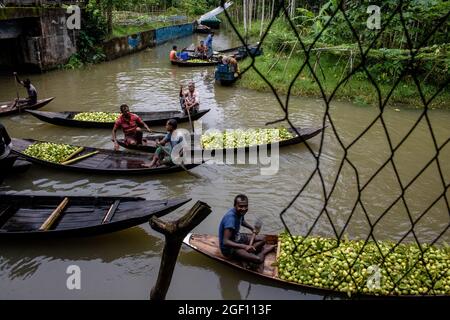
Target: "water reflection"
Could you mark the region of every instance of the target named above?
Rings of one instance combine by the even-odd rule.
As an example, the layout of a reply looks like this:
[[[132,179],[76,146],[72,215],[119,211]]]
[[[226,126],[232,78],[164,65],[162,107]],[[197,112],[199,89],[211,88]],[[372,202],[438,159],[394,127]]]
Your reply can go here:
[[[92,261],[96,260],[102,263],[111,263],[117,260],[128,258],[134,260],[148,259],[154,257],[159,256],[162,250],[164,242],[159,238],[149,234],[141,227],[136,227],[122,231],[99,236],[79,238],[41,239],[31,241],[29,240],[2,240],[2,255],[0,261],[0,270],[4,276],[12,280],[17,278],[24,279],[33,275],[42,266],[51,261]]]

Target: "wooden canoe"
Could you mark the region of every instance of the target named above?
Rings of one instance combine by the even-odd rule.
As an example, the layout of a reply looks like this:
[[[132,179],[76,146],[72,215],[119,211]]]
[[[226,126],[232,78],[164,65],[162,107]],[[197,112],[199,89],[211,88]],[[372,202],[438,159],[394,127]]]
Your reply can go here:
[[[239,46],[223,50],[215,51],[213,57],[217,58],[221,55],[225,55],[230,56],[234,55],[236,56],[236,60],[241,60],[247,57],[248,53],[244,46],[242,45],[243,46]],[[249,51],[254,52],[255,56],[258,56],[262,54],[262,49],[257,50],[258,44],[253,44],[255,45],[248,45],[247,47]],[[195,58],[194,51],[195,53],[195,47],[196,46],[192,45],[188,47],[183,49],[182,52],[188,52],[190,58]]]
[[[296,135],[293,129],[289,128],[288,130],[295,136],[290,139],[284,140],[279,142],[279,147],[302,143],[315,136],[322,132],[324,128],[297,128],[301,136]],[[135,150],[145,152],[155,152],[156,148],[155,139],[161,139],[161,135],[149,135],[144,138],[146,141],[144,145],[126,145],[123,139],[117,139],[118,144],[123,147],[131,150]],[[244,151],[247,152],[251,150],[255,150],[259,149],[263,145],[257,145],[253,146],[239,148],[229,149],[225,149],[203,150],[203,154],[206,151],[210,152],[212,156],[220,152],[225,153],[233,151],[236,152]],[[269,149],[270,147],[270,143],[265,146]]]
[[[214,66],[216,65],[220,62],[217,60],[206,60],[203,62],[195,62],[195,63],[188,61],[190,60],[181,61],[183,60],[179,60],[175,61],[171,61],[172,65],[176,65],[180,67],[195,67]]]
[[[30,162],[41,165],[57,169],[89,173],[100,174],[162,174],[176,172],[185,170],[181,166],[177,165],[168,166],[164,165],[154,168],[150,168],[142,167],[142,164],[150,162],[152,154],[126,152],[86,147],[74,158],[96,152],[96,154],[67,165],[47,161],[25,155],[23,152],[27,147],[36,142],[44,142],[31,139],[19,139],[13,138],[13,151]],[[200,164],[185,164],[185,169],[192,169]]]
[[[16,105],[14,105],[15,101],[4,102],[0,102],[0,116],[5,116],[13,114],[19,113],[26,110],[33,110],[38,109],[44,106],[50,102],[55,98],[53,97],[49,98],[43,99],[42,100],[38,100],[36,104],[32,105],[29,105],[25,102],[20,102]]]
[[[202,234],[196,234],[190,233],[184,238],[183,243],[200,253],[212,259],[246,272],[251,273],[259,277],[265,278],[293,289],[300,289],[307,292],[328,296],[345,297],[349,298],[346,293],[330,289],[316,287],[282,279],[278,275],[278,269],[275,263],[280,252],[280,243],[277,235],[265,235],[266,244],[277,244],[276,252],[272,252],[266,255],[265,260],[262,267],[257,270],[250,269],[246,267],[238,260],[224,257],[221,253],[219,246],[219,240],[217,236]],[[430,298],[434,299],[441,296],[424,295],[419,296],[407,295],[400,296],[396,295],[388,295],[382,296],[362,293],[351,296],[354,298],[368,298],[372,299],[376,298],[383,299],[389,298],[391,299],[426,298]]]
[[[75,120],[74,117],[82,111],[47,112],[38,111],[26,111],[41,120],[56,125],[83,128],[113,128],[115,122],[105,122],[85,121]],[[148,125],[165,125],[168,119],[176,119],[178,123],[187,122],[189,121],[189,117],[182,112],[174,110],[172,111],[146,112],[132,112],[140,117]],[[210,111],[210,109],[205,109],[191,115],[192,122],[200,118]]]
[[[30,237],[36,238],[97,235],[116,231],[132,227],[149,221],[151,216],[161,216],[171,212],[191,200],[190,199],[148,200],[136,197],[111,197],[47,196],[34,194],[28,195],[22,195],[0,194],[0,239]],[[47,224],[47,228],[41,228],[53,213],[53,223]],[[66,197],[69,199],[64,206],[60,206]],[[55,213],[57,207],[62,209]]]

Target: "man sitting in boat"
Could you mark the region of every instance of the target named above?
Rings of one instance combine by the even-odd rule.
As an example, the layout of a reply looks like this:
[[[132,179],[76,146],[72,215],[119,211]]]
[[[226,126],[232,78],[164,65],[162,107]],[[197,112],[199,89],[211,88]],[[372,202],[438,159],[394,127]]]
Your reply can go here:
[[[167,121],[166,126],[167,133],[163,139],[156,141],[157,148],[151,162],[147,164],[143,164],[142,166],[151,168],[154,167],[158,167],[164,164],[169,165],[172,163],[171,153],[173,149],[176,145],[182,141],[182,137],[178,137],[178,139],[172,139],[173,134],[177,127],[177,122],[174,118]]]
[[[191,114],[197,112],[199,109],[199,96],[197,90],[195,89],[195,85],[192,81],[188,85],[188,90],[184,92],[182,84],[180,87],[180,100],[182,111],[187,115],[189,111]]]
[[[207,57],[208,48],[204,45],[204,40],[200,41],[200,45],[196,47],[195,52],[196,57],[197,57],[201,59],[206,59]]]
[[[250,225],[245,221],[244,217],[248,210],[248,196],[239,193],[234,200],[234,207],[227,212],[222,219],[219,226],[219,235],[220,249],[223,255],[227,258],[235,258],[242,261],[256,264],[260,264],[264,262],[265,256],[275,248],[275,245],[266,245],[263,235],[256,235],[254,242],[251,246],[251,234],[240,233],[240,229],[241,225],[249,229],[256,234],[255,228]]]
[[[26,101],[28,105],[33,105],[37,103],[37,92],[36,88],[32,85],[30,80],[28,78],[23,81],[20,80],[16,72],[14,72],[14,76],[15,76],[17,82],[25,87],[27,91],[28,95],[28,98],[24,101]],[[19,102],[16,98],[16,103]]]
[[[175,44],[170,52],[169,57],[170,61],[177,61],[179,60],[178,58],[177,51],[177,47]]]
[[[238,77],[240,73],[240,71],[238,63],[236,59],[236,55],[235,54],[228,58],[229,69],[231,73],[232,72],[233,72],[235,77]]]
[[[11,139],[5,127],[0,123],[0,162],[3,158],[4,159],[10,154],[11,146]]]
[[[116,132],[118,128],[122,128],[125,137],[125,143],[129,145],[138,144],[138,145],[142,144],[142,140],[143,134],[142,129],[138,126],[144,127],[148,132],[153,132],[142,120],[139,116],[130,112],[128,105],[124,104],[120,106],[121,115],[117,119],[114,126],[112,133],[112,140],[114,144],[114,148],[116,151],[119,150],[119,145],[116,140]]]

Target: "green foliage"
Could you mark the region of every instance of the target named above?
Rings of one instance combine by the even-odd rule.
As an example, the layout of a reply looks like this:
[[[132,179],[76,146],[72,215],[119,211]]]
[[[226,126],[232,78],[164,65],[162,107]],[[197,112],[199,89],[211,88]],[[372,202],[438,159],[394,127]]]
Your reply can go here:
[[[188,15],[192,16],[201,15],[207,12],[208,10],[208,5],[206,0],[182,0],[180,4],[180,8],[184,11],[188,13]]]

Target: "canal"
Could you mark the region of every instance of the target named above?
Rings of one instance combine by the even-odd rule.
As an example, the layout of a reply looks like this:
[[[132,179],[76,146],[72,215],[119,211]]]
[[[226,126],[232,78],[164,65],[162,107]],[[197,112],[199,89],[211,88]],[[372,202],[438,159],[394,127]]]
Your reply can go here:
[[[135,111],[178,110],[179,83],[195,82],[200,95],[201,107],[212,109],[202,120],[203,129],[215,128],[219,129],[258,127],[284,116],[273,94],[222,86],[214,84],[214,68],[180,68],[169,65],[168,56],[172,42],[118,59],[79,70],[60,70],[30,77],[41,97],[57,97],[42,110],[50,111],[77,110],[118,111],[119,105],[126,103]],[[0,187],[0,191],[54,193],[61,194],[111,196],[139,196],[150,199],[190,196],[193,201],[170,215],[169,219],[181,216],[198,200],[208,203],[214,211],[194,232],[216,234],[221,217],[231,207],[235,194],[242,193],[249,195],[248,221],[253,222],[257,216],[263,218],[263,233],[280,233],[284,228],[279,216],[281,211],[302,187],[316,167],[316,160],[304,144],[280,149],[280,167],[275,175],[261,176],[261,165],[231,165],[205,164],[192,170],[203,178],[198,179],[184,172],[167,175],[134,177],[122,176],[97,176],[57,171],[35,166],[26,173],[7,178]],[[20,241],[2,242],[0,258],[0,299],[148,299],[150,290],[156,281],[164,239],[146,224],[131,229],[99,237],[32,242]],[[320,299],[324,297],[285,287],[229,268],[184,247],[179,257],[167,299]],[[345,162],[337,178],[344,151],[330,125],[325,131],[319,167],[327,192],[337,180],[333,195],[327,205],[327,212],[338,232],[345,226],[357,197],[356,178],[352,165],[358,169],[358,179],[363,186],[391,154],[383,127],[379,121],[347,152],[351,163]],[[13,137],[28,138],[107,148],[113,148],[110,130],[91,130],[61,127],[41,122],[30,115],[22,114],[0,119]],[[428,123],[423,119],[410,137],[397,151],[393,159],[403,185],[407,185],[436,154]],[[305,234],[316,220],[324,205],[323,186],[317,173],[302,194],[283,217],[293,233]],[[375,107],[364,107],[341,101],[331,103],[330,114],[341,141],[347,146],[379,115]],[[370,219],[375,220],[392,204],[402,192],[390,162],[361,193],[361,200]],[[416,219],[444,190],[435,161],[421,175],[403,195],[410,213]],[[290,100],[291,119],[297,127],[321,126],[325,108],[322,99],[295,97]],[[411,226],[404,203],[400,200],[379,223],[373,232],[377,239],[399,240]],[[397,145],[421,115],[421,110],[412,106],[403,109],[388,108],[383,115],[393,146]],[[442,197],[414,229],[420,241],[431,242],[449,225],[449,214],[445,202]],[[444,144],[450,135],[450,112],[443,110],[432,110],[428,116],[438,146]],[[345,232],[351,238],[364,239],[370,230],[363,209],[358,204]],[[12,76],[1,75],[0,80],[0,101],[12,100],[17,94]],[[66,268],[77,264],[81,269],[81,290],[68,290]],[[438,156],[446,186],[450,179],[450,146],[446,145]],[[313,235],[335,236],[327,215],[322,214],[314,227]],[[214,49],[223,49],[237,45],[228,35],[215,36]],[[199,40],[199,36],[195,35],[175,41],[180,48]],[[309,141],[310,149],[317,154],[322,143],[318,136]],[[439,243],[450,243],[450,233],[447,229]],[[415,241],[411,234],[403,241]],[[21,95],[25,96],[25,89],[19,88]]]

